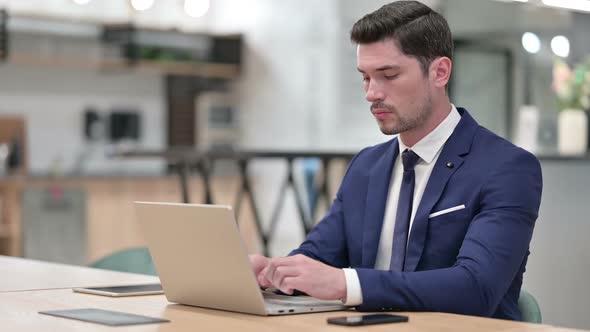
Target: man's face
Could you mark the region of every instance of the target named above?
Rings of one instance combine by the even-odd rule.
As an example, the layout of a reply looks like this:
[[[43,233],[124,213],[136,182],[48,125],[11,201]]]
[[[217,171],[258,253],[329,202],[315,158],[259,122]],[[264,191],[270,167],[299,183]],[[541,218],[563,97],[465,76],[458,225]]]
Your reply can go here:
[[[357,67],[363,78],[363,84],[366,95],[366,100],[371,103],[371,112],[375,117],[382,132],[387,135],[393,135],[424,126],[432,111],[431,88],[428,77],[423,71],[417,59],[404,55],[393,40],[389,39],[384,41],[367,44],[359,44],[357,50]]]

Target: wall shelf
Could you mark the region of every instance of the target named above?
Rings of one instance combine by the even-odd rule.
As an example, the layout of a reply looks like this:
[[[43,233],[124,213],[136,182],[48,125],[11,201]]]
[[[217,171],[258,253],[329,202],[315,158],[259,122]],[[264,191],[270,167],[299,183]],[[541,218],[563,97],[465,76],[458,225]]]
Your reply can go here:
[[[174,75],[196,76],[209,78],[232,79],[237,77],[239,73],[239,67],[236,65],[227,64],[207,63],[183,62],[177,62],[169,63],[145,60],[141,60],[133,67],[140,71],[156,71],[163,74]]]
[[[107,24],[83,22],[64,21],[51,17],[12,16],[5,11],[0,10],[0,61],[11,64],[33,66],[79,69],[85,70],[146,72],[163,75],[192,76],[208,78],[229,79],[237,78],[240,71],[242,39],[240,35],[221,36],[197,33],[187,33],[174,30],[162,30],[136,27],[130,24]],[[19,43],[19,38],[31,40]],[[35,21],[40,25],[35,28]],[[77,24],[81,26],[77,32]]]
[[[129,71],[153,73],[167,75],[195,76],[209,78],[231,79],[236,78],[239,74],[239,69],[238,65],[210,63],[198,63],[185,61],[167,62],[148,60],[140,60],[130,66],[126,59],[102,59],[98,61],[90,60],[80,57],[44,56],[25,54],[10,54],[6,62],[11,64],[20,65],[72,69],[110,71]]]

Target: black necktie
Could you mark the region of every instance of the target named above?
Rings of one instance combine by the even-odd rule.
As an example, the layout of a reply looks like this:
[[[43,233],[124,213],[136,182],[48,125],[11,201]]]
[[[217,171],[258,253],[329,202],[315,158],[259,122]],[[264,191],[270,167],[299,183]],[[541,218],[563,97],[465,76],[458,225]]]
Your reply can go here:
[[[410,220],[412,212],[412,205],[415,183],[415,175],[414,168],[417,162],[421,158],[412,151],[406,149],[402,154],[402,160],[404,171],[399,196],[395,223],[392,249],[392,253],[390,265],[390,270],[395,271],[403,271],[404,267],[409,230]]]

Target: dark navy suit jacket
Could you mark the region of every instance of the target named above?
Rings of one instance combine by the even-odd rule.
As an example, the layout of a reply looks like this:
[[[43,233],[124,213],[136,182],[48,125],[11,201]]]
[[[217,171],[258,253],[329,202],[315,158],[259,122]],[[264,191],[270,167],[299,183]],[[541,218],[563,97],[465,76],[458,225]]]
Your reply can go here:
[[[352,267],[358,272],[364,302],[357,309],[363,311],[395,310],[406,311],[436,311],[519,320],[521,315],[517,305],[531,238],[541,199],[542,179],[540,164],[533,155],[478,125],[465,109],[458,109],[462,118],[444,146],[431,174],[411,228],[404,272],[379,271],[374,269],[394,161],[400,153],[397,139],[362,150],[351,161],[336,197],[328,213],[309,234],[304,243],[290,254],[302,254],[339,268]],[[430,218],[429,214],[464,204],[465,209]]]

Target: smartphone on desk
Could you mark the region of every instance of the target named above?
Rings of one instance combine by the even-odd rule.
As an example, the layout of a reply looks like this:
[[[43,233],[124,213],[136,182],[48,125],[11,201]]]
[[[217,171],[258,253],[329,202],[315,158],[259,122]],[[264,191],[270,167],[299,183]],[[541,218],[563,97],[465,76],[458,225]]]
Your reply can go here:
[[[160,283],[156,284],[130,285],[121,286],[99,287],[93,287],[73,288],[74,292],[86,293],[90,294],[107,296],[116,297],[131,296],[148,295],[152,295],[163,294],[163,290]]]
[[[349,326],[358,326],[378,324],[408,322],[408,318],[407,316],[388,314],[370,314],[372,315],[349,316],[328,318],[327,321],[330,324]]]

